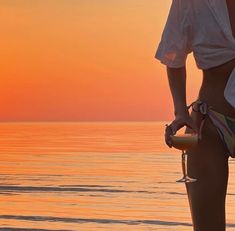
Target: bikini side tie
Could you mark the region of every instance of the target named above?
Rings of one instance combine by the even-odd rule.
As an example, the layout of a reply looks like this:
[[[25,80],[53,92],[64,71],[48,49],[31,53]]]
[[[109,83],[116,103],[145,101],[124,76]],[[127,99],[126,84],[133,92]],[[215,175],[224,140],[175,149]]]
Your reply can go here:
[[[187,105],[188,110],[191,106],[194,112],[199,112],[201,113],[203,117],[201,122],[200,125],[198,135],[199,140],[201,140],[202,136],[202,129],[204,125],[205,121],[206,115],[208,115],[209,110],[211,107],[212,106],[208,106],[208,104],[204,102],[201,101],[201,100],[197,100],[193,102],[188,106]]]

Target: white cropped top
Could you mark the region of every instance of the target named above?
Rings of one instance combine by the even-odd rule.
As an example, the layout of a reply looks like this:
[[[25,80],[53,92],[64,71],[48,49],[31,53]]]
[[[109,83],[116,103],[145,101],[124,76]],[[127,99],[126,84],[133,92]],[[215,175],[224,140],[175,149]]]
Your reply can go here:
[[[222,64],[235,58],[235,39],[233,36],[227,7],[226,0],[172,0],[172,2],[168,17],[157,50],[154,57],[159,60],[164,64],[170,67],[177,68],[184,66],[186,61],[187,55],[192,52],[194,56],[198,69],[208,69]]]

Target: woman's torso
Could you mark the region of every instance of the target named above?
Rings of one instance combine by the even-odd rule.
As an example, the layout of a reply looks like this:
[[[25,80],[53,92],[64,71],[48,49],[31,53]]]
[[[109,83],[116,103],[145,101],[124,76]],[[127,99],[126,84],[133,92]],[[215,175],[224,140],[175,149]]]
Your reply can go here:
[[[224,90],[229,77],[232,71],[235,67],[235,58],[221,65],[205,70],[203,70],[203,80],[199,95],[199,98],[206,101],[209,105],[213,106],[214,109],[226,115],[233,117],[235,117],[235,108],[230,105],[226,100],[224,96]],[[228,11],[228,15],[231,31],[235,41],[235,4],[234,0],[226,0],[227,7]]]
[[[232,60],[216,67],[211,68],[207,70],[203,70],[203,79],[199,94],[199,98],[207,103],[215,109],[213,110],[215,110],[224,114],[231,117],[235,117],[235,108],[230,105],[227,101],[224,96],[224,90],[229,77],[232,71],[235,67],[235,59],[232,59]]]

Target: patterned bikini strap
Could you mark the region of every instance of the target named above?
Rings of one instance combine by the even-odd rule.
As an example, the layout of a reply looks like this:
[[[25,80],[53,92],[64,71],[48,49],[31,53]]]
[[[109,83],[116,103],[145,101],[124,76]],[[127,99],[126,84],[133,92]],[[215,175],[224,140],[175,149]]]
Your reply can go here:
[[[197,100],[193,102],[188,106],[187,105],[188,110],[191,106],[192,108],[192,110],[196,112],[200,112],[203,116],[202,121],[201,121],[198,134],[199,140],[201,140],[202,136],[202,129],[204,125],[206,116],[207,115],[209,114],[209,110],[213,107],[210,106],[206,103],[200,100]]]
[[[203,115],[205,115],[209,113],[209,111],[212,107],[207,104],[207,103],[200,100],[197,100],[191,103],[191,104],[187,106],[188,110],[191,106],[192,108],[192,110],[196,112],[199,112]]]

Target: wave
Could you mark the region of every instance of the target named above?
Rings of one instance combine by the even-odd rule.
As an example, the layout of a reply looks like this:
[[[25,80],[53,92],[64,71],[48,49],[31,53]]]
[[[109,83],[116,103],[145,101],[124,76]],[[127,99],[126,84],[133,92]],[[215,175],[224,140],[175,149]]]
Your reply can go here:
[[[71,218],[61,217],[41,216],[32,216],[12,215],[0,215],[0,219],[24,220],[31,221],[41,221],[54,222],[75,223],[88,223],[109,224],[121,224],[132,225],[149,224],[153,225],[174,226],[193,226],[189,223],[183,222],[176,222],[157,220],[130,220],[110,219],[106,219],[86,218]]]
[[[4,185],[0,186],[0,193],[3,192],[99,192],[118,193],[143,193],[154,194],[155,192],[148,191],[144,190],[135,190],[137,191],[129,190],[115,189],[99,188],[95,188],[77,187],[61,187],[41,186],[19,186],[7,185]]]
[[[53,229],[54,230],[48,229],[43,229],[27,228],[22,228],[6,227],[2,227],[1,229],[0,227],[0,231],[71,231],[69,230],[63,230],[59,229],[61,230],[55,229],[57,230]]]
[[[137,225],[146,224],[165,226],[185,226],[192,227],[192,223],[182,222],[155,220],[131,220],[111,219],[107,219],[85,218],[73,218],[63,217],[41,216],[34,216],[12,215],[0,215],[0,219],[18,220],[37,221],[57,222],[72,223],[87,223],[108,224],[116,224]],[[15,228],[11,228],[7,227],[5,228],[0,228],[0,230],[12,231],[16,230],[17,231],[32,231],[70,231],[68,230],[51,230],[45,229]],[[229,227],[235,227],[235,224],[230,223],[225,226]]]

